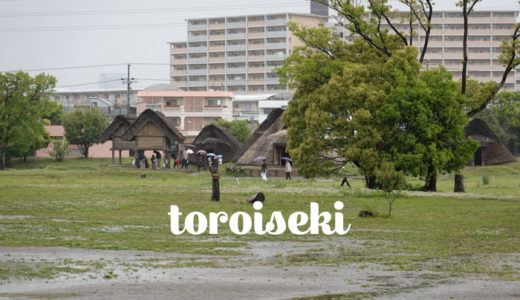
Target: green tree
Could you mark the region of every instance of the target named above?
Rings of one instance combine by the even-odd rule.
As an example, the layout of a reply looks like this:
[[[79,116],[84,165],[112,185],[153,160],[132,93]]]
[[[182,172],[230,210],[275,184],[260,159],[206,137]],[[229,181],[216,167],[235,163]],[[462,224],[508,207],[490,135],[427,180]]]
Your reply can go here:
[[[0,169],[4,169],[6,165],[6,160],[11,156],[25,156],[39,148],[44,147],[50,141],[42,123],[40,109],[43,101],[49,97],[55,85],[56,81],[54,77],[42,74],[32,77],[28,74],[22,71],[15,73],[0,73]]]
[[[297,90],[283,118],[288,127],[288,150],[299,166],[299,173],[307,177],[333,172],[349,161],[357,165],[364,176],[368,187],[373,188],[379,187],[376,174],[384,161],[394,162],[396,168],[409,174],[425,177],[425,190],[436,190],[437,173],[449,172],[462,168],[475,149],[475,143],[466,139],[463,133],[463,126],[467,121],[462,108],[463,101],[449,72],[444,69],[434,69],[421,73],[417,49],[412,47],[401,49],[397,37],[387,36],[383,33],[386,48],[391,50],[392,56],[380,55],[379,50],[369,46],[360,38],[355,40],[354,44],[336,48],[340,50],[333,56],[327,55],[328,47],[337,43],[334,39],[328,44],[325,39],[320,43],[308,43],[290,56],[279,71],[282,82],[289,82]],[[300,29],[296,35],[312,35],[314,31]],[[319,79],[313,82],[312,74]],[[322,35],[327,35],[327,30],[323,29]],[[316,65],[316,59],[322,60]]]
[[[56,139],[52,141],[51,145],[51,149],[48,151],[49,155],[55,158],[55,160],[59,162],[64,160],[64,159],[69,153],[69,145],[67,141],[62,139]]]
[[[68,113],[63,116],[63,124],[65,131],[65,135],[68,142],[70,144],[78,145],[82,154],[88,159],[89,148],[100,141],[100,137],[108,124],[107,120],[104,114],[94,107],[91,107],[86,109],[78,109]]]
[[[48,99],[44,99],[46,100],[42,101],[40,110],[41,112],[41,118],[50,121],[51,126],[52,125],[61,125],[62,121],[63,111],[63,106],[55,101]]]
[[[239,144],[244,144],[249,138],[252,134],[252,132],[248,125],[247,120],[238,120],[228,121],[223,119],[219,119],[219,120],[213,122],[213,124],[223,127],[229,130],[232,135],[241,143]]]
[[[520,93],[507,91],[501,91],[497,96],[491,106],[491,107],[495,114],[498,122],[507,133],[513,137],[516,141],[520,141]]]

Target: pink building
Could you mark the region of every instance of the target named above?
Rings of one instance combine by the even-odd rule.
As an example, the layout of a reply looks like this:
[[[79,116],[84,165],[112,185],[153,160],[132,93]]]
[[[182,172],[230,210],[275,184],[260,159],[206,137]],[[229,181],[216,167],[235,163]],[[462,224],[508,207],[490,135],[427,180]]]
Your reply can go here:
[[[89,148],[89,157],[96,158],[108,158],[113,156],[111,151],[112,145],[112,141],[108,141],[101,144],[95,144]],[[63,126],[59,125],[48,125],[44,127],[52,139],[64,139],[64,130]],[[35,152],[35,157],[44,158],[49,158],[50,145],[46,148],[40,149]],[[78,146],[74,145],[70,145],[69,147],[70,153],[69,151],[68,157],[83,157],[79,150]],[[128,157],[129,155],[128,151],[123,151],[123,157]]]
[[[222,91],[186,91],[170,90],[166,91],[146,90],[138,91],[138,96],[139,102],[137,106],[137,116],[146,109],[151,109],[163,113],[168,120],[185,136],[190,137],[194,137],[206,126],[219,119],[232,120],[232,113],[234,93]]]

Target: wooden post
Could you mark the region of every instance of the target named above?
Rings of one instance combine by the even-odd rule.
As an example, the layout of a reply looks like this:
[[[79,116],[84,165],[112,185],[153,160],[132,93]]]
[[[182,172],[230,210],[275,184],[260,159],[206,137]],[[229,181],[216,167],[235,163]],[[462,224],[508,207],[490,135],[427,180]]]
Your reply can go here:
[[[122,150],[119,150],[119,165],[123,164],[122,163]]]
[[[215,161],[210,168],[209,167],[212,177],[212,194],[211,201],[219,201],[220,199],[219,177],[218,168],[218,163],[219,162]]]

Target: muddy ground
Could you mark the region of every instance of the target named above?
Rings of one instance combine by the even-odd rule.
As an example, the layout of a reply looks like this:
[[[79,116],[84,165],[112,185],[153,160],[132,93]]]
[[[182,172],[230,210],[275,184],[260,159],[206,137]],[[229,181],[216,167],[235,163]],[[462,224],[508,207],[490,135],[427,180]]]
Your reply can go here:
[[[426,271],[389,271],[385,266],[373,264],[321,265],[298,264],[298,257],[313,255],[312,249],[333,249],[337,247],[362,247],[360,243],[350,241],[344,245],[337,245],[337,241],[315,242],[249,242],[247,247],[240,249],[245,255],[218,256],[138,251],[122,251],[61,248],[9,247],[0,247],[0,263],[14,268],[31,270],[20,276],[13,276],[0,281],[0,298],[30,299],[39,298],[82,299],[261,299],[283,299],[305,297],[318,297],[316,299],[354,299],[365,297],[388,299],[520,299],[520,283],[513,281],[499,281],[482,278],[471,278],[451,277],[446,274]]]

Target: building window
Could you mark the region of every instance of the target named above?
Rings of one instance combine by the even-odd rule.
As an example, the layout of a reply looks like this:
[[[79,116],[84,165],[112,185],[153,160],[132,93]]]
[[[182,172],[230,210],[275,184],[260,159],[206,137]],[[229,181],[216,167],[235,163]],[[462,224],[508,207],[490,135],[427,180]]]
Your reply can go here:
[[[205,99],[205,106],[221,106],[222,104],[222,99],[208,98],[209,99]]]
[[[180,126],[181,122],[179,117],[168,117],[167,119],[170,121],[172,125],[176,126]]]
[[[164,100],[165,106],[170,107],[172,106],[177,107],[182,105],[182,100],[181,98],[177,98],[165,97]]]

